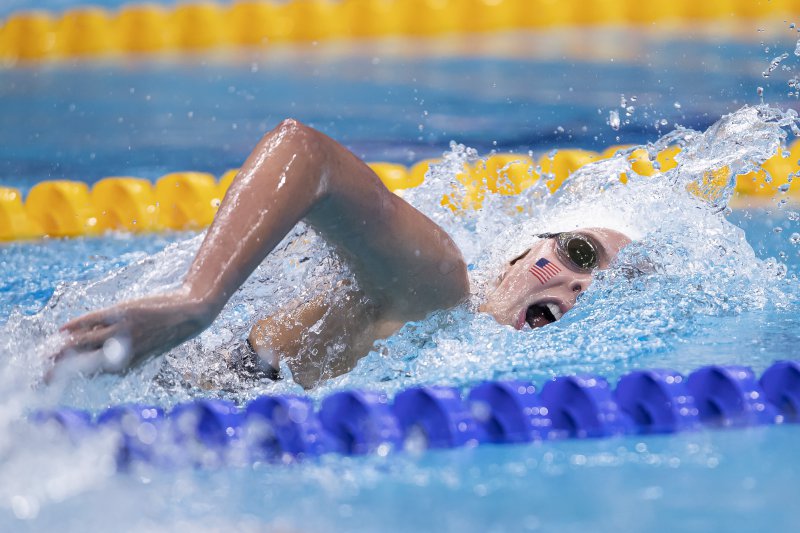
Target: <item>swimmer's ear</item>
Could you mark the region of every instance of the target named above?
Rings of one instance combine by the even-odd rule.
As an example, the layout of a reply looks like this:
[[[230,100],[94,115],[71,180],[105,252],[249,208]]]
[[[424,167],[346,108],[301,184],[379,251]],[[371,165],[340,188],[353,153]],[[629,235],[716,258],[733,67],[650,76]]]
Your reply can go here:
[[[509,263],[512,266],[517,262],[524,258],[531,251],[530,247],[529,249],[525,250],[522,254],[511,260]]]

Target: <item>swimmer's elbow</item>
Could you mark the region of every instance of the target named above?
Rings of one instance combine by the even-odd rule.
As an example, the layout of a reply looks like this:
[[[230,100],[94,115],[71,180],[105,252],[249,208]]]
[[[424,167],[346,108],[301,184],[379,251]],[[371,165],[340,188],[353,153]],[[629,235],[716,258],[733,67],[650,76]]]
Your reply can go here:
[[[313,149],[319,147],[322,136],[317,130],[293,118],[287,118],[282,120],[274,130],[269,135],[275,134],[284,142],[301,145],[305,148]]]
[[[305,171],[300,173],[307,179],[314,181],[309,184],[309,189],[315,191],[317,199],[323,197],[328,193],[329,180],[328,163],[335,158],[335,142],[317,130],[293,118],[286,118],[280,122],[278,126],[267,135],[262,142],[268,145],[278,144],[288,149],[290,153],[302,156]]]
[[[285,118],[277,126],[274,131],[278,132],[289,133],[294,133],[306,130],[312,129],[298,120],[293,118]]]

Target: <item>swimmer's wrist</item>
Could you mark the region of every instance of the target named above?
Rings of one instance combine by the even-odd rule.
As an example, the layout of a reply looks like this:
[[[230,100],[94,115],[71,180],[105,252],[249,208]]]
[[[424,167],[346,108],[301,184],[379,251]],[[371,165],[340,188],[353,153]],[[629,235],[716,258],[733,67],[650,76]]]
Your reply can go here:
[[[188,317],[200,327],[204,328],[210,325],[224,306],[225,302],[216,297],[212,291],[206,290],[197,290],[188,284],[184,284],[179,290],[177,295],[181,302],[185,307],[185,311]]]

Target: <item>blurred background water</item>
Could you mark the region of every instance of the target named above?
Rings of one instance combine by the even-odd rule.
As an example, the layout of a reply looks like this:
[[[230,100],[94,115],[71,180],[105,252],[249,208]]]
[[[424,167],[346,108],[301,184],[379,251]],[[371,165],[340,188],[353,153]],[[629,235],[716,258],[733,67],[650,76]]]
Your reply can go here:
[[[259,138],[285,117],[295,117],[334,137],[365,159],[411,163],[427,157],[440,156],[452,139],[481,151],[523,151],[574,147],[600,149],[617,144],[639,144],[654,140],[678,124],[700,130],[742,105],[760,103],[755,88],[764,85],[769,103],[785,107],[792,101],[781,70],[768,80],[761,76],[772,56],[793,46],[791,30],[784,33],[782,44],[762,45],[715,39],[692,41],[683,36],[649,34],[638,29],[556,29],[542,34],[456,37],[412,43],[404,40],[296,46],[280,45],[267,52],[226,52],[138,59],[66,61],[3,71],[0,89],[0,181],[24,189],[39,180],[63,178],[91,181],[119,172],[153,179],[169,171],[189,169],[217,173],[239,166]],[[609,127],[609,112],[620,112],[622,123],[617,132]]]
[[[244,382],[219,363],[217,347],[242,335],[254,318],[293,295],[331,256],[313,235],[298,230],[291,245],[264,264],[205,335],[127,375],[82,378],[45,389],[37,383],[43,346],[67,316],[176,282],[199,243],[192,233],[55,240],[0,245],[0,427],[0,529],[6,531],[79,530],[162,531],[273,530],[299,531],[452,530],[475,531],[793,531],[798,474],[797,429],[791,426],[509,446],[360,458],[326,457],[296,465],[247,464],[207,470],[186,468],[162,471],[145,465],[128,474],[114,473],[115,434],[103,434],[79,445],[23,421],[30,408],[67,404],[95,411],[114,404],[141,400],[167,406],[186,399],[219,396],[242,402],[260,393],[302,392],[288,380],[278,383]],[[758,86],[769,104],[787,110],[797,106],[786,81],[794,77],[796,31],[787,22],[753,23],[752,32],[736,40],[693,25],[670,33],[619,28],[584,28],[478,37],[275,46],[268,51],[229,51],[155,57],[53,62],[0,70],[0,183],[26,190],[41,179],[97,180],[108,175],[158,176],[177,169],[219,173],[239,165],[258,139],[284,117],[293,116],[340,140],[362,158],[410,163],[429,156],[463,157],[463,148],[449,148],[451,139],[485,155],[492,150],[543,153],[562,146],[600,150],[610,145],[651,143],[680,125],[702,132],[728,113],[759,103]],[[794,358],[797,330],[798,219],[794,203],[744,202],[732,212],[717,212],[686,194],[683,186],[697,176],[679,171],[659,186],[642,182],[639,192],[614,192],[648,228],[650,239],[638,252],[656,257],[667,249],[688,258],[683,264],[667,261],[659,274],[631,284],[610,274],[599,280],[564,321],[536,332],[516,333],[462,307],[411,325],[374,349],[351,374],[324,383],[310,394],[316,401],[335,390],[361,386],[390,392],[422,382],[465,386],[486,378],[518,377],[541,384],[552,375],[594,371],[613,380],[630,369],[669,366],[685,372],[704,364],[748,364],[761,372],[774,358]],[[452,169],[442,168],[410,200],[453,233],[464,249],[475,279],[485,278],[502,255],[492,248],[495,233],[539,223],[557,208],[587,209],[604,201],[591,192],[574,204],[524,203],[525,216],[499,210],[461,217],[436,209],[441,189],[454,179]],[[0,7],[0,16],[22,7],[66,8],[74,3],[12,1]],[[741,156],[766,156],[769,148],[754,141],[741,148]],[[786,51],[791,55],[768,78],[763,75],[771,60]],[[747,135],[779,130],[752,119]],[[716,139],[716,154],[732,151],[731,139]],[[312,256],[304,268],[290,269],[291,259]],[[608,124],[612,110],[622,118],[619,130]],[[597,184],[608,166],[583,178]],[[709,152],[699,162],[714,166]]]

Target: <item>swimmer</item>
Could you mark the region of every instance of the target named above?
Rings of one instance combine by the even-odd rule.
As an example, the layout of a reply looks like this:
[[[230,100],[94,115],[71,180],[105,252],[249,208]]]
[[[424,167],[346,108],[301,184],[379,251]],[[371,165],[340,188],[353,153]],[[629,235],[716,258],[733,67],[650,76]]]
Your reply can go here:
[[[343,288],[347,295],[335,304],[325,295],[286,308],[272,310],[252,327],[247,343],[254,365],[262,374],[277,380],[280,360],[287,362],[296,382],[309,389],[324,379],[349,371],[377,340],[389,337],[407,322],[421,320],[432,312],[458,305],[471,295],[466,263],[452,238],[433,221],[386,188],[369,166],[331,138],[294,120],[285,120],[259,142],[233,181],[180,287],[172,292],[129,301],[76,318],[61,327],[67,338],[53,358],[57,369],[63,361],[87,361],[80,370],[118,372],[168,350],[199,334],[212,323],[230,297],[293,227],[302,219],[321,235],[347,261],[357,281],[358,289]],[[531,248],[509,261],[479,310],[518,330],[541,327],[558,320],[575,305],[577,297],[590,285],[594,270],[607,268],[630,238],[611,228],[578,228],[565,232],[541,235]],[[97,355],[109,339],[125,339],[125,356],[111,361]],[[329,365],[320,365],[314,354],[324,354],[334,338],[348,348]]]

